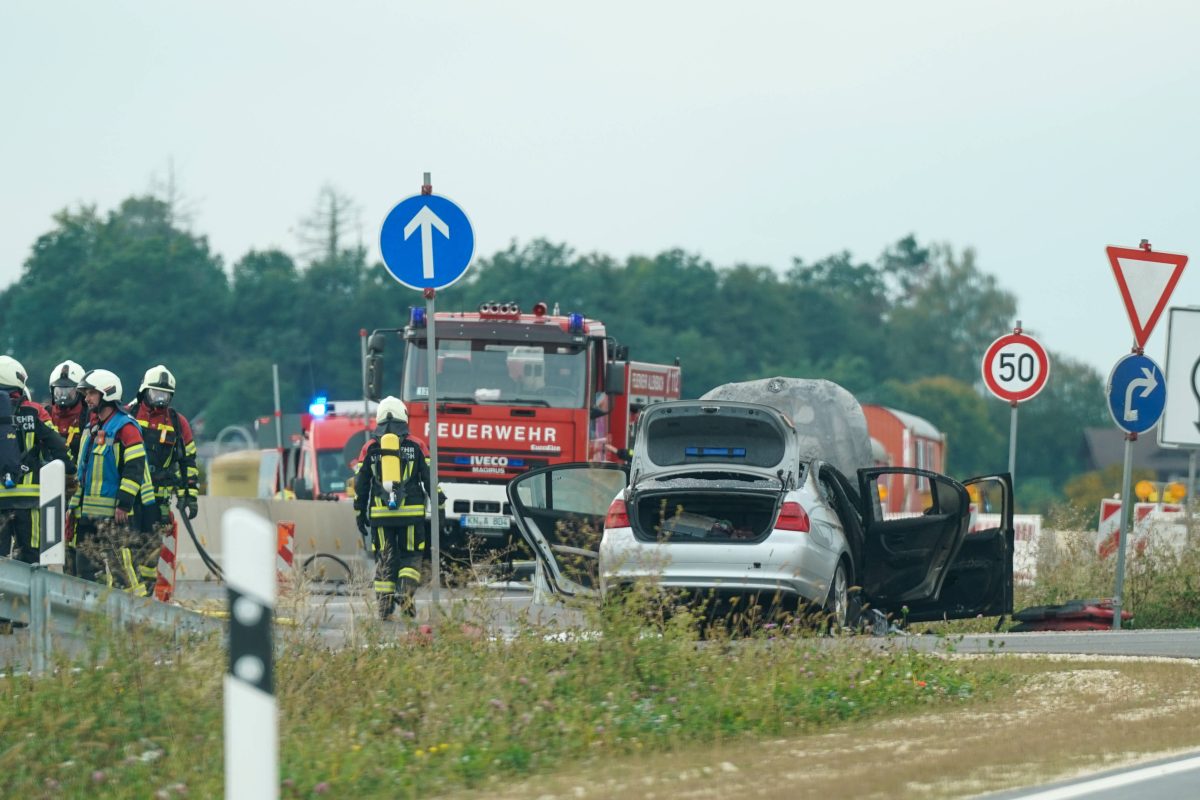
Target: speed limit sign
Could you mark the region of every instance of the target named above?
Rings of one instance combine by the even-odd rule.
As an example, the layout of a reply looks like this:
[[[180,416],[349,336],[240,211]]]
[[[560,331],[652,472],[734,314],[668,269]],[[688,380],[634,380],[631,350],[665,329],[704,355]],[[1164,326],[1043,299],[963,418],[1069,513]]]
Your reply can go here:
[[[982,361],[982,373],[985,384],[996,397],[1012,403],[1026,401],[1037,395],[1045,385],[1049,374],[1049,360],[1043,348],[1036,340],[1018,331],[996,339],[989,347]]]

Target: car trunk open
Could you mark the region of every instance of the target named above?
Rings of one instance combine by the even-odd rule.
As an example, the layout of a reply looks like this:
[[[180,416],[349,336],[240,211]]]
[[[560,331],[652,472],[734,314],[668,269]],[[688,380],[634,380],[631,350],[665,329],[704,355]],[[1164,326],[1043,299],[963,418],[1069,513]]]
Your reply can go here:
[[[782,493],[781,481],[753,476],[726,476],[702,477],[690,475],[686,477],[648,482],[633,491],[629,508],[631,525],[636,538],[646,542],[715,543],[759,542],[773,529]]]

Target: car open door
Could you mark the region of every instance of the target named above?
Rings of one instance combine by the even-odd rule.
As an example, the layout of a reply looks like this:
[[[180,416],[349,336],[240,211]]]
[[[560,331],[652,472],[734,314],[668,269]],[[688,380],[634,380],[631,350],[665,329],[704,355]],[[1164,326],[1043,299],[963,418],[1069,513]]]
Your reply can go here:
[[[555,593],[574,597],[594,594],[597,590],[599,547],[606,515],[612,500],[626,487],[627,477],[624,467],[616,464],[572,463],[541,468],[518,476],[508,486],[507,491],[516,525],[537,559],[550,590]]]
[[[910,603],[907,618],[912,621],[1010,615],[1013,610],[1013,557],[1014,549],[1013,494],[1011,476],[1005,473],[973,478],[964,482],[971,501],[970,523],[968,532],[958,553],[949,566],[939,595],[935,600]]]
[[[967,533],[970,517],[969,496],[965,486],[946,476],[916,468],[883,467],[859,470],[861,515],[864,529],[863,568],[860,583],[865,600],[876,609],[898,615],[918,602],[936,603],[951,564],[958,555]],[[885,516],[881,499],[888,486],[904,484],[919,502],[920,511]]]

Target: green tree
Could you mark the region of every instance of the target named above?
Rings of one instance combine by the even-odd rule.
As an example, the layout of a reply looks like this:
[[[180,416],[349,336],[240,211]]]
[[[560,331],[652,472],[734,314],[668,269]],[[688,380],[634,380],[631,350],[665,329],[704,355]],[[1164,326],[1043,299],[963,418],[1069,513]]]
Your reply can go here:
[[[162,362],[176,374],[180,409],[194,416],[218,390],[212,375],[219,373],[222,330],[228,314],[229,287],[219,258],[210,252],[206,239],[175,227],[167,204],[151,197],[134,197],[103,218],[91,206],[55,214],[55,228],[38,239],[19,279],[4,291],[2,299],[7,345],[31,372],[34,392],[45,394],[45,378],[55,363],[69,357],[89,368],[101,366],[115,371],[123,380],[125,399],[134,397],[145,369]]]
[[[966,382],[974,382],[980,362],[988,344],[1011,327],[1016,314],[1015,296],[1000,288],[996,277],[984,273],[977,267],[974,250],[967,248],[957,255],[947,244],[932,249],[932,261],[920,270],[906,274],[907,291],[895,305],[887,322],[888,351],[892,374],[914,376],[946,374]]]

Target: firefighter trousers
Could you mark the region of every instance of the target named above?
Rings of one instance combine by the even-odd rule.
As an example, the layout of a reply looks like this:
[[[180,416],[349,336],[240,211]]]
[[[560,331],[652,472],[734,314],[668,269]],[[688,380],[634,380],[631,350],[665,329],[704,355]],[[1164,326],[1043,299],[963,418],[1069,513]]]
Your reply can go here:
[[[157,575],[157,564],[161,546],[161,538],[157,533],[140,531],[136,520],[127,525],[119,525],[111,518],[79,517],[76,524],[75,547],[75,570],[79,577],[118,588],[138,596],[147,596],[152,592]]]
[[[7,509],[0,509],[0,556],[12,558],[27,563],[38,563],[40,558],[41,536],[41,518],[39,509],[35,508],[19,509]]]
[[[421,579],[420,567],[425,555],[424,520],[416,519],[409,524],[398,527],[377,527],[373,529],[372,543],[376,559],[376,570],[374,586],[381,619],[388,619],[398,604],[402,613],[410,617],[415,617],[415,607],[413,597]]]

